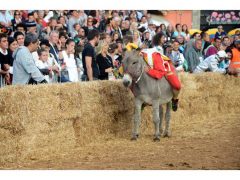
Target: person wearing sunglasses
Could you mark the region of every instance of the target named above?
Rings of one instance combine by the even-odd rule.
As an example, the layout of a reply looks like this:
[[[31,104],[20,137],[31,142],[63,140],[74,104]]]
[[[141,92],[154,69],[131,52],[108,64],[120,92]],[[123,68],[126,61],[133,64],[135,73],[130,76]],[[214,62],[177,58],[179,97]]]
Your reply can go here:
[[[20,11],[15,11],[14,14],[14,18],[11,20],[12,24],[13,31],[15,31],[18,24],[22,23],[22,17],[20,13]]]

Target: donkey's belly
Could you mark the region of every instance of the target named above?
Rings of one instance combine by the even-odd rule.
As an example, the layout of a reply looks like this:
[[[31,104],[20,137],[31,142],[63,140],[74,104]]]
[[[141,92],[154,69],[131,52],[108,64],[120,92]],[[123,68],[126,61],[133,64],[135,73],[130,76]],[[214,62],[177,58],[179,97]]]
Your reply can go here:
[[[140,98],[140,100],[149,105],[152,105],[153,99],[151,97],[142,95],[143,96],[138,97]]]

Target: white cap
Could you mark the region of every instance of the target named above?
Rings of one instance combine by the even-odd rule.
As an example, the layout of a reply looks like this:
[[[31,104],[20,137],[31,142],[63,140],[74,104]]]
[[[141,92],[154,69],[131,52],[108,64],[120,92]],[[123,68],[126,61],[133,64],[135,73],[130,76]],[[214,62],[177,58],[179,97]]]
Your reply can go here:
[[[227,53],[223,50],[221,50],[217,52],[217,54],[218,56],[223,58],[228,57]]]

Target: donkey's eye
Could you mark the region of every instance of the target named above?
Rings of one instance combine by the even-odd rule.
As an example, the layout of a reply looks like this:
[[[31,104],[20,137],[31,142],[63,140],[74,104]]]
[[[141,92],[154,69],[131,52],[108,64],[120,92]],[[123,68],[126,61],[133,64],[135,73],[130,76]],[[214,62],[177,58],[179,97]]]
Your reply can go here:
[[[133,65],[137,63],[138,62],[133,62]]]

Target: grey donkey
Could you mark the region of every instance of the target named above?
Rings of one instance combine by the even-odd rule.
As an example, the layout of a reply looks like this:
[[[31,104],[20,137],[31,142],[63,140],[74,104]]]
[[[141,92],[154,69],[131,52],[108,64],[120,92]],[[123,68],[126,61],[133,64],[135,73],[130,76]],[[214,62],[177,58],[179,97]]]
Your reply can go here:
[[[170,129],[169,131],[171,112],[171,102],[173,95],[173,90],[171,86],[168,82],[164,77],[158,80],[151,77],[146,73],[144,69],[147,65],[142,56],[139,55],[140,51],[136,50],[132,50],[125,53],[123,61],[123,67],[124,71],[123,84],[126,87],[130,87],[135,97],[135,104],[134,125],[131,140],[137,140],[139,134],[139,130],[141,119],[141,113],[142,105],[151,105],[153,109],[153,120],[155,127],[154,141],[160,141],[160,136],[162,132],[164,137],[170,137]],[[166,124],[164,133],[162,129],[163,109],[162,107],[163,103],[167,105],[165,116]]]

